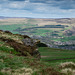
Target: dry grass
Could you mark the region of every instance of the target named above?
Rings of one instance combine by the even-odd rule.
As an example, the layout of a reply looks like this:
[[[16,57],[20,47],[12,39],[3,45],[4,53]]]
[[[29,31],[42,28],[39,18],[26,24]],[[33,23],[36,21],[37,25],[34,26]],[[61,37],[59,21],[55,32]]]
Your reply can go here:
[[[0,22],[1,22],[0,25],[7,25],[18,24],[22,24],[27,23],[27,19],[23,18],[9,18],[7,19],[1,19]]]
[[[70,68],[75,69],[75,63],[71,62],[64,62],[66,63],[61,63],[60,66],[61,69],[68,68]]]
[[[25,35],[23,36],[19,34],[12,34],[11,32],[7,31],[1,31],[0,29],[0,37],[3,37],[12,39],[19,43],[23,43],[22,42],[21,40],[25,37]],[[26,36],[27,38],[27,35]]]
[[[54,70],[53,68],[49,67],[44,69],[43,69],[41,73],[41,75],[64,75],[64,74]]]
[[[19,24],[38,24],[39,26],[48,25],[55,25],[60,24],[65,25],[74,26],[75,24],[75,18],[65,19],[33,19],[19,18],[9,18],[11,19],[7,18],[9,19],[1,19],[0,21],[0,25],[6,25]]]
[[[3,69],[2,68],[1,72],[6,73],[10,75],[32,75],[33,71],[31,68],[27,68],[23,67],[24,68],[16,69],[17,70],[13,69],[13,70],[9,68]]]
[[[61,63],[59,66],[60,71],[61,69],[61,73],[65,73],[67,75],[75,75],[75,63],[71,62],[64,62],[66,63]]]
[[[75,70],[74,70],[70,68],[64,68],[66,69],[62,69],[61,72],[61,73],[65,73],[67,75],[75,75]]]

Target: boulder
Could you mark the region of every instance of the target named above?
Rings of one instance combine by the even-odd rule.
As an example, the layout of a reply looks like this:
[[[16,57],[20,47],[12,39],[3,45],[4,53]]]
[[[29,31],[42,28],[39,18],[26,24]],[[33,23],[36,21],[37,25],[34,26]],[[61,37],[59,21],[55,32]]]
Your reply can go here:
[[[41,56],[38,50],[36,45],[32,39],[31,38],[27,38],[22,40],[23,44],[21,43],[16,42],[15,40],[11,39],[8,38],[8,39],[4,37],[0,37],[0,40],[4,41],[6,43],[10,46],[14,48],[14,50],[15,50],[20,53],[18,54],[21,56],[31,56],[35,58],[40,59],[41,57]]]
[[[31,55],[35,57],[36,58],[40,59],[41,57],[40,52],[39,52],[36,44],[38,43],[34,40],[30,38],[24,38],[22,41],[24,45],[31,48]]]

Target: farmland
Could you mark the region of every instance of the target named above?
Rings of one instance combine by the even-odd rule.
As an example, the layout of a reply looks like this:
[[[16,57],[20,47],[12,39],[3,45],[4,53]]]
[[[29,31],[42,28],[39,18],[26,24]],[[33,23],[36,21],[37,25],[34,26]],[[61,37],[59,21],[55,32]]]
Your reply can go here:
[[[73,27],[74,25],[73,26],[74,22],[71,23],[73,24],[68,23],[70,22],[68,21],[74,21],[74,19],[33,19],[19,18],[9,18],[11,19],[7,18],[9,19],[1,19],[0,22],[0,29],[12,31],[13,32],[14,30],[21,29],[18,31],[17,32],[21,31],[19,32],[22,32],[20,33],[25,32],[33,33],[33,34],[34,35],[39,35],[43,34],[43,31],[45,32],[45,35],[41,35],[44,36],[46,35],[46,32],[50,33],[51,34],[50,32],[53,31],[53,32],[56,31],[60,31],[57,33],[55,33],[60,35],[60,33],[62,33],[61,36],[62,34],[63,36],[63,31],[67,29],[71,29],[72,25]],[[40,33],[36,31],[36,29],[41,31],[40,32]],[[27,31],[26,28],[29,28]],[[41,27],[43,30],[42,32]],[[48,30],[50,31],[46,31],[46,30]],[[16,31],[14,32],[15,34]],[[66,26],[68,27],[65,27]],[[33,32],[36,32],[34,33]]]
[[[16,34],[16,33],[24,35],[27,35],[33,38],[34,39],[36,39],[37,36],[37,40],[38,39],[43,42],[50,45],[49,46],[51,45],[51,42],[53,46],[54,44],[53,43],[59,42],[57,43],[61,42],[61,44],[65,43],[64,45],[66,45],[66,41],[67,42],[71,42],[69,41],[73,42],[75,40],[74,36],[75,38],[75,27],[74,26],[75,22],[74,24],[75,19],[73,18],[59,19],[39,19],[25,18],[9,18],[11,19],[7,18],[9,19],[1,19],[0,22],[0,29],[3,30],[7,30],[11,31],[11,32]]]
[[[73,50],[66,50],[60,49],[50,48],[44,47],[40,47],[39,50],[41,54],[42,57],[41,58],[42,61],[49,63],[53,66],[58,65],[59,65],[59,63],[67,62],[71,62],[69,61],[74,62],[75,62],[75,51]]]

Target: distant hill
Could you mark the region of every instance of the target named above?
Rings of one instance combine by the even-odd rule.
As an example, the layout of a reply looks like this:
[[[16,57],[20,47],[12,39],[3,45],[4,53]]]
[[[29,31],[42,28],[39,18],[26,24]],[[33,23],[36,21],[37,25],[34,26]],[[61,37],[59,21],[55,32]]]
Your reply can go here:
[[[6,17],[0,16],[0,19],[4,19]]]
[[[38,26],[49,25],[56,25],[60,24],[65,25],[74,26],[75,24],[75,18],[61,18],[55,19],[51,19],[47,18],[49,19],[42,18],[38,18],[24,17],[8,17],[0,16],[0,19],[4,19],[2,20],[0,20],[0,22],[9,22],[4,25],[8,25],[12,24],[13,21],[13,24],[19,24],[19,23],[24,24],[38,24]],[[0,25],[3,24],[5,23],[0,23]],[[10,20],[10,18],[11,18],[11,19]],[[16,20],[16,23],[15,22]]]

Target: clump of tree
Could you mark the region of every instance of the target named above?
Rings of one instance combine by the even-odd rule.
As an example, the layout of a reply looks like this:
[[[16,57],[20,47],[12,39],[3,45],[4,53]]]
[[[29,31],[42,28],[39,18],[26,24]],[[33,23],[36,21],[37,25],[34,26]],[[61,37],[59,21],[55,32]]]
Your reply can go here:
[[[45,44],[40,42],[36,45],[39,47],[49,47]]]

